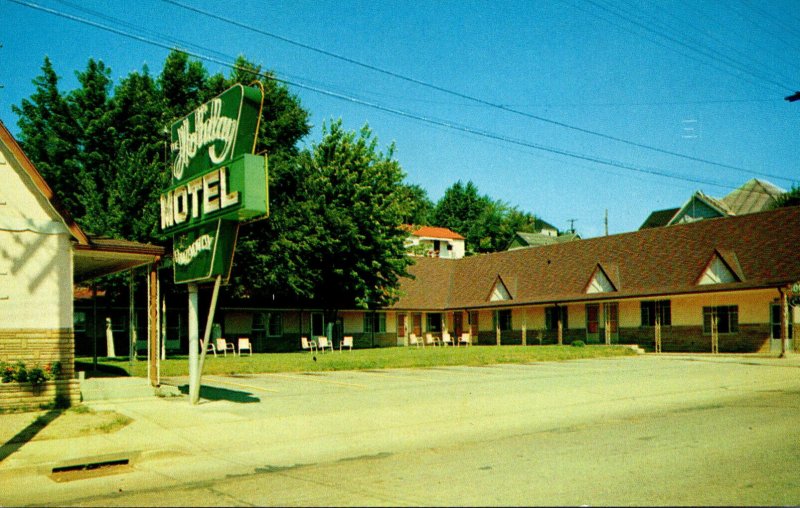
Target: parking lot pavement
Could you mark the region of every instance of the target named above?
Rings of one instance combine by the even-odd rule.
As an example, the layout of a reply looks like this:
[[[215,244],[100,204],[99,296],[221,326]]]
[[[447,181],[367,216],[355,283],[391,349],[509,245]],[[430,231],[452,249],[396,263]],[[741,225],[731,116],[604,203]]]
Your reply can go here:
[[[647,478],[681,480],[672,471],[676,467],[717,476],[696,455],[704,450],[697,436],[719,445],[731,444],[732,450],[721,458],[737,461],[737,453],[755,454],[751,445],[781,438],[770,430],[793,428],[800,410],[788,393],[800,393],[800,362],[746,357],[648,355],[625,358],[517,365],[203,377],[202,403],[192,407],[185,398],[91,402],[91,408],[115,410],[135,420],[113,435],[26,443],[0,463],[0,477],[19,480],[0,495],[0,504],[111,504],[115,498],[123,504],[141,504],[159,491],[163,504],[206,503],[220,495],[218,480],[229,486],[242,482],[241,498],[229,491],[221,504],[529,504],[524,500],[559,500],[567,504],[585,502],[564,493],[590,493],[573,484],[588,471],[598,480],[626,485],[635,477],[647,492],[664,493]],[[53,464],[112,456],[129,458],[133,471],[57,484],[47,476]],[[510,490],[492,498],[479,497],[473,486],[505,485],[506,476],[525,478],[522,467],[537,471],[538,495],[523,489],[515,498]],[[752,492],[767,496],[764,486],[781,479],[767,456],[759,456],[763,474],[757,474]],[[605,491],[594,489],[587,499],[596,505],[643,501],[642,497],[625,497],[610,487]],[[255,484],[281,483],[282,497],[261,498]],[[781,455],[781,467],[798,468],[800,457],[792,440],[789,453]],[[341,485],[326,475],[363,471],[363,477]],[[398,477],[418,482],[423,490],[409,496]],[[314,485],[313,471],[322,470],[324,488]],[[763,505],[794,498],[760,497]],[[676,494],[661,504],[692,501]],[[713,422],[719,421],[725,431],[715,438]],[[165,380],[180,387],[188,382],[184,378]],[[442,462],[455,472],[441,477]],[[550,478],[548,470],[572,472]],[[782,487],[781,492],[794,497],[798,491]],[[183,491],[182,503],[168,496]],[[531,453],[548,461],[531,463]],[[744,432],[744,421],[759,432]],[[622,478],[609,474],[622,467]],[[705,429],[693,436],[691,427]],[[631,455],[613,452],[630,449]],[[759,418],[769,418],[769,428]]]

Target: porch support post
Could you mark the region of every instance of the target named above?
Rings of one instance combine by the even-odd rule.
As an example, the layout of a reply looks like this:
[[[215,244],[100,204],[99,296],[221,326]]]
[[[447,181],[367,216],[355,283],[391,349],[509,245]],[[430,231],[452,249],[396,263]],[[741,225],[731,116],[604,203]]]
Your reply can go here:
[[[781,349],[780,358],[786,357],[788,346],[788,330],[789,316],[788,293],[781,289]]]
[[[610,315],[610,311],[607,303],[603,303],[604,319],[604,339],[605,345],[610,345],[611,343]]]
[[[137,359],[137,352],[136,348],[137,336],[136,315],[134,305],[134,268],[129,271],[128,283],[129,297],[129,317],[128,321],[129,327],[129,365],[132,365]]]
[[[660,309],[657,307],[655,315],[655,353],[661,353],[662,349],[661,324],[661,318]]]
[[[161,322],[160,315],[159,299],[160,288],[157,270],[158,262],[149,265],[148,282],[148,347],[147,351],[148,355],[148,377],[152,386],[158,386],[160,382],[159,348],[161,332],[160,327]]]
[[[501,344],[501,333],[499,319],[499,311],[495,311],[495,325],[496,339],[496,343],[499,347]]]
[[[97,284],[96,279],[92,279],[92,304],[93,312],[92,317],[93,325],[92,323],[93,334],[92,332],[93,341],[92,345],[93,351],[93,372],[97,372],[98,361],[97,348],[97,335],[98,331],[97,308]]]
[[[559,346],[563,345],[563,325],[561,309],[559,306],[556,306],[557,324],[557,343]]]
[[[718,316],[715,308],[712,313],[711,324],[711,345],[712,353],[715,354],[719,353],[718,346]]]

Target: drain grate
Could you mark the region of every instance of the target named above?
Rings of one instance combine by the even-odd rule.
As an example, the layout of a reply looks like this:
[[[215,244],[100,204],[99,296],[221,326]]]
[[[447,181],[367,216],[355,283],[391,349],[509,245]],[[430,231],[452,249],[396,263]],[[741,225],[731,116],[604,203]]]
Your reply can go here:
[[[50,478],[57,482],[64,482],[130,472],[133,470],[128,459],[120,459],[118,460],[113,460],[81,464],[57,467],[53,468]]]

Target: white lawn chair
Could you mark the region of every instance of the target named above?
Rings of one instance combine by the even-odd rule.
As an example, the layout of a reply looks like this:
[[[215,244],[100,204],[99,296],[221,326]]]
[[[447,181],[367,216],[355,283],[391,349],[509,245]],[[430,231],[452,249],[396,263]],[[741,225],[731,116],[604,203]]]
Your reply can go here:
[[[252,349],[251,342],[249,338],[239,338],[238,340],[238,344],[239,356],[241,356],[242,352],[243,348],[244,349],[248,350],[249,355],[252,356]]]
[[[235,347],[233,343],[229,343],[223,338],[216,338],[215,341],[216,351],[223,351],[224,355],[227,356],[227,350],[231,350],[234,355],[236,355],[236,351]],[[215,355],[216,357],[216,352]]]
[[[210,351],[210,352],[214,352],[213,353],[216,358],[217,353],[217,349],[214,343],[214,341],[210,340],[209,340],[206,346],[206,353]],[[200,346],[202,349],[202,342],[201,340],[201,346]]]
[[[341,342],[340,343],[340,351],[341,353],[343,347],[347,347],[351,352],[353,345],[353,337],[351,336],[344,336]]]
[[[311,350],[309,351],[313,352],[316,350],[317,346],[316,342],[312,340],[310,340],[306,337],[301,337],[301,346],[303,350]]]
[[[445,331],[442,334],[442,345],[445,346],[454,346],[453,341],[449,333]]]
[[[435,337],[430,333],[426,333],[425,338],[425,345],[438,346],[437,341]]]
[[[326,336],[318,336],[317,339],[318,350],[324,353],[325,349],[325,348],[329,348],[332,353],[333,349],[333,348],[331,343]]]
[[[460,338],[459,341],[459,345],[462,344],[469,346],[471,345],[471,337],[469,332],[466,332],[462,333]]]
[[[409,346],[413,345],[419,348],[420,344],[421,344],[421,340],[419,340],[415,333],[410,333],[409,336]]]

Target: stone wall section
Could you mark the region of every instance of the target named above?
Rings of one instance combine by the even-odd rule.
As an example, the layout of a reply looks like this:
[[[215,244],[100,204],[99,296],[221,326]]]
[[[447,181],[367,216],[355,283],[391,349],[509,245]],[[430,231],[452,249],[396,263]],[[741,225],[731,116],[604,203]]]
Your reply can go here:
[[[48,364],[61,363],[62,373],[60,380],[52,380],[39,387],[34,387],[27,383],[12,382],[0,384],[0,410],[17,409],[36,409],[56,403],[57,399],[62,405],[68,401],[72,405],[80,403],[80,391],[78,381],[74,379],[74,334],[71,328],[63,329],[0,329],[0,362],[15,364],[19,361],[25,364],[28,369],[38,365],[43,368]]]

